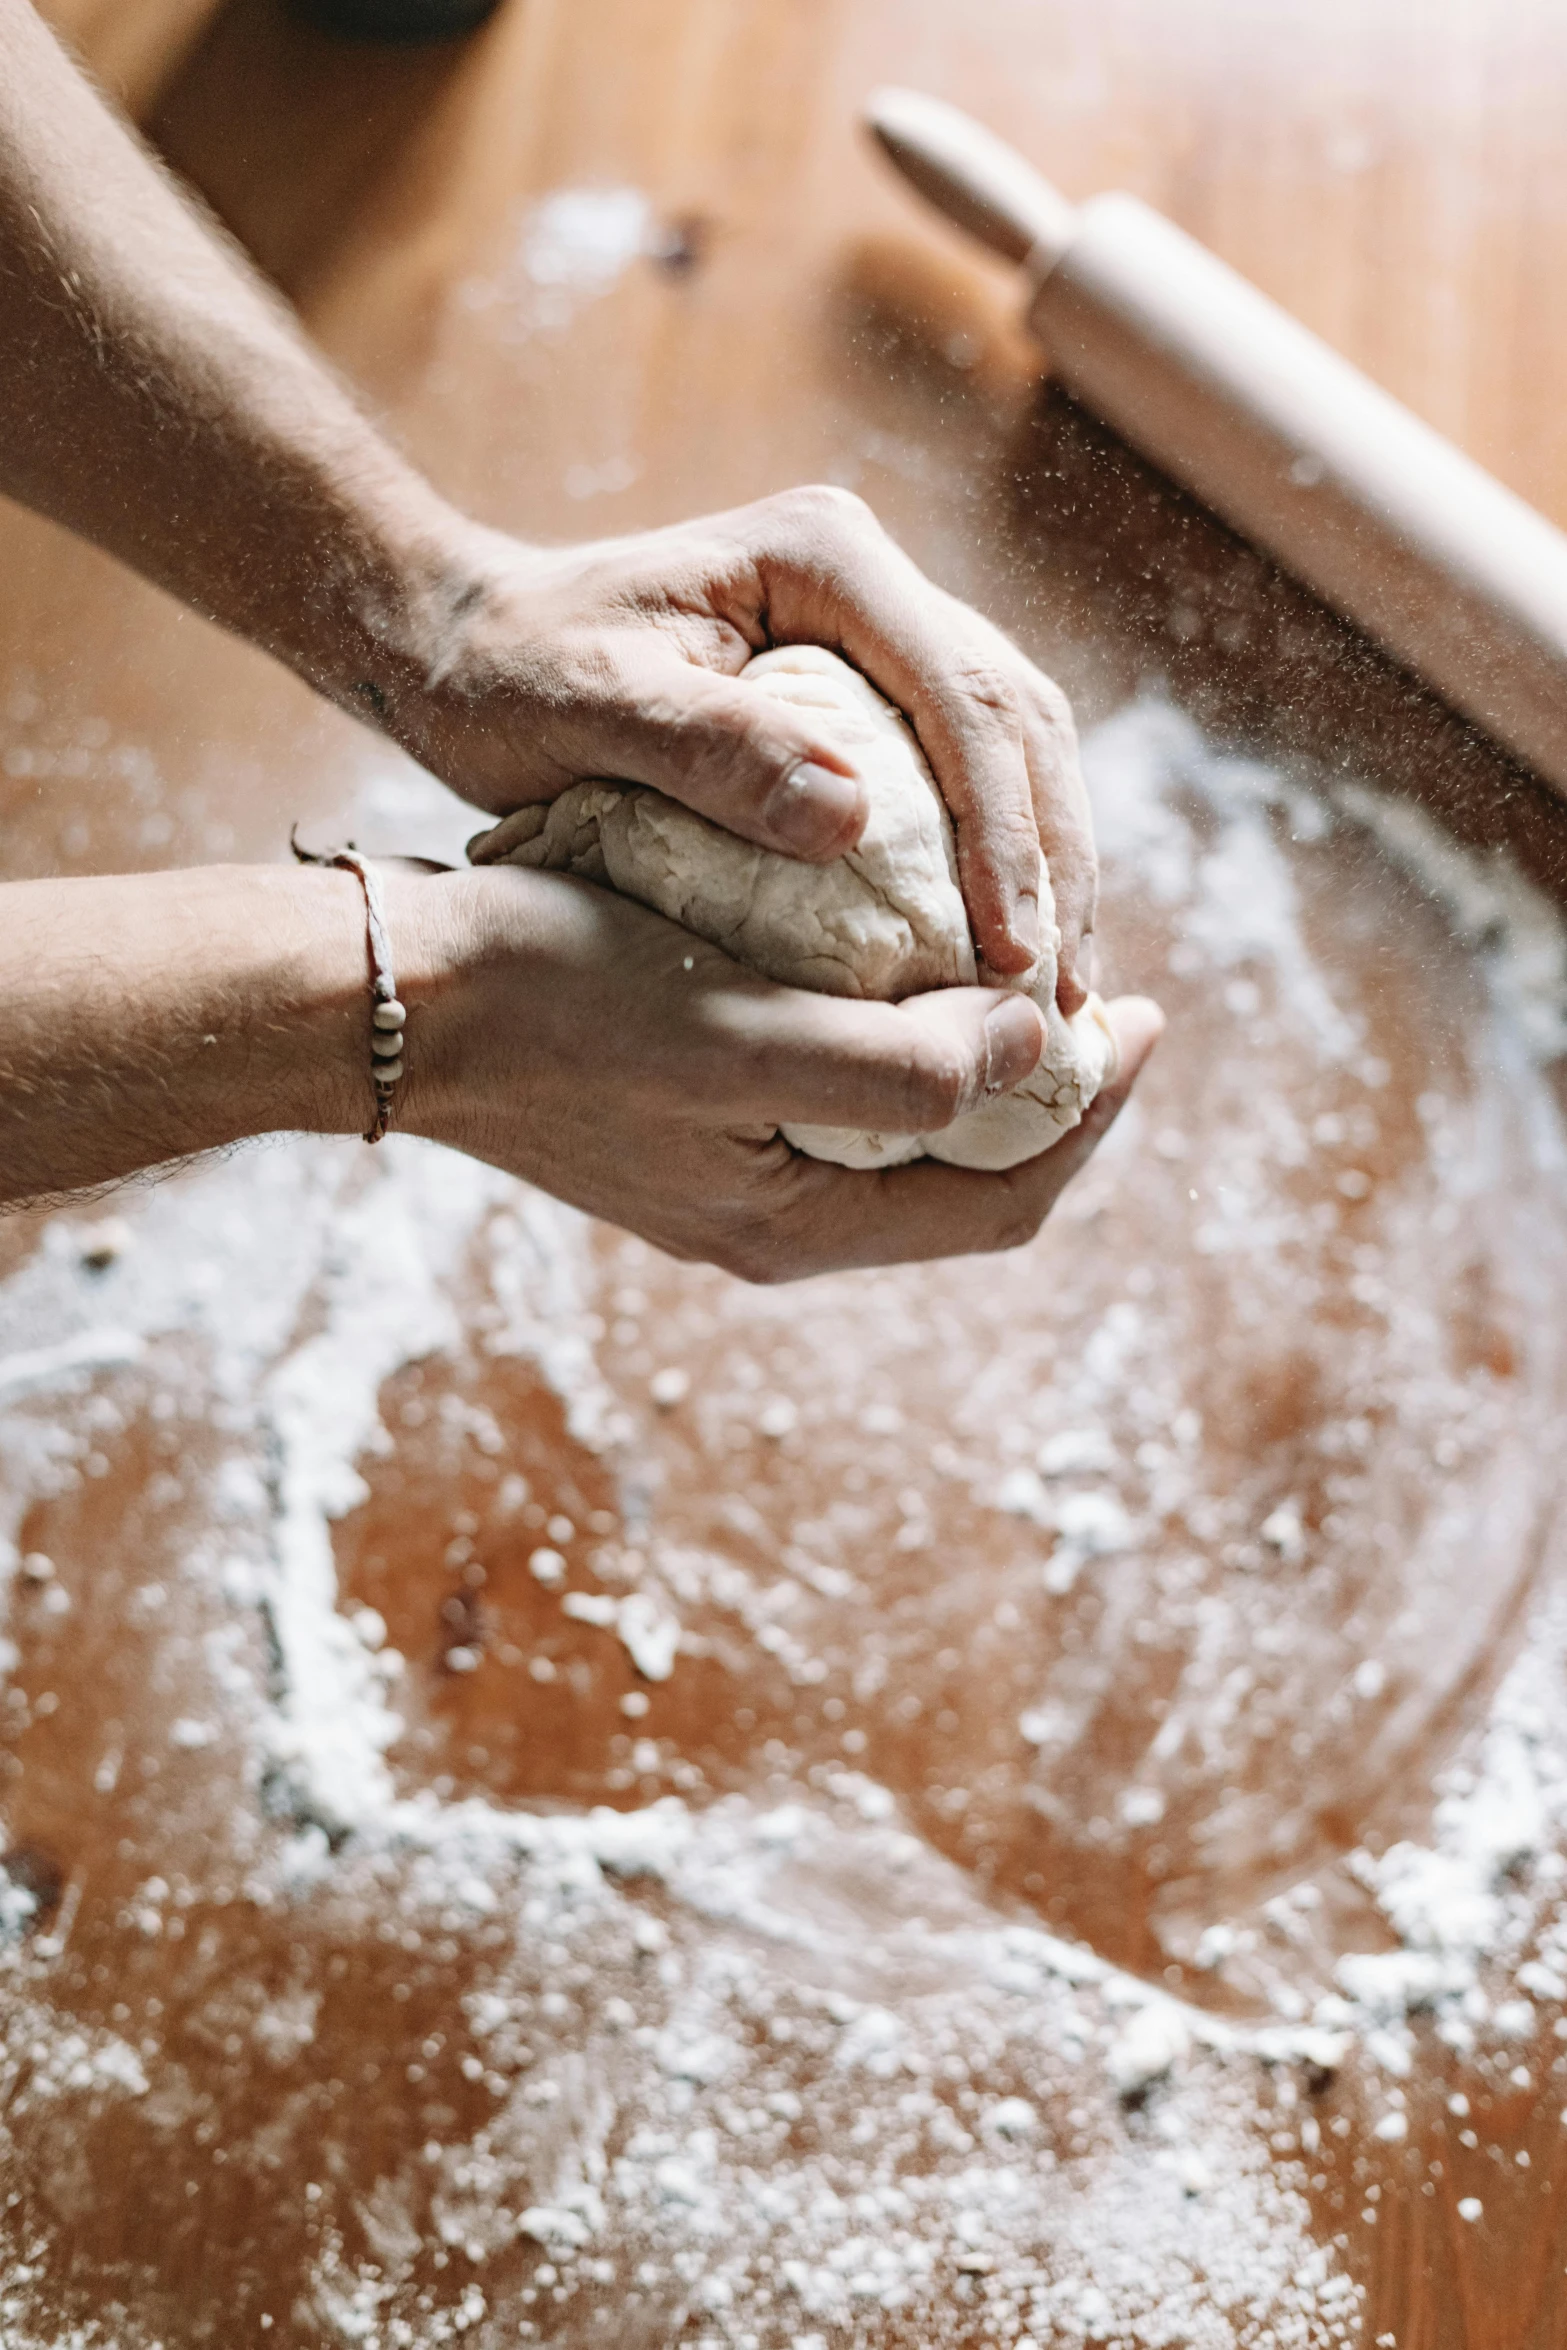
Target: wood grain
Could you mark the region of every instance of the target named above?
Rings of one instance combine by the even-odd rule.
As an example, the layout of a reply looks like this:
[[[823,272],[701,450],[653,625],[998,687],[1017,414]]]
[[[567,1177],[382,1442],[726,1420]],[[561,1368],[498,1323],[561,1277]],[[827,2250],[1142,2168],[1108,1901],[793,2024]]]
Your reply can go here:
[[[1151,678],[1227,743],[1416,791],[1470,841],[1509,840],[1534,876],[1567,902],[1567,824],[1535,786],[1052,391],[1018,319],[1015,284],[911,203],[855,132],[862,93],[885,78],[936,91],[989,122],[1073,198],[1121,185],[1168,211],[1555,520],[1566,525],[1567,17],[1542,0],[966,0],[510,0],[470,42],[420,53],[329,41],[266,0],[97,0],[56,18],[441,485],[493,524],[555,539],[628,530],[822,476],[857,488],[934,575],[994,613],[1064,680],[1089,724]],[[174,1805],[92,1794],[111,1712],[128,1753],[162,1753],[192,1665],[114,1613],[211,1527],[147,1498],[174,1451],[193,1480],[216,1436],[131,1398],[102,1476],[34,1512],[25,1533],[79,1594],[72,1651],[34,1625],[21,1679],[66,1698],[12,1743],[14,1811],[81,1901],[72,1975],[39,1978],[62,2019],[107,2016],[115,1989],[163,1999],[197,2109],[258,2145],[280,2095],[265,2066],[233,2088],[209,2034],[216,1976],[321,1995],[316,2052],[295,2061],[279,2166],[245,2186],[107,2123],[81,2155],[44,2136],[30,2205],[58,2231],[47,2277],[62,2323],[118,2305],[167,2344],[334,2339],[313,2307],[260,2334],[255,2315],[316,2258],[313,2134],[341,2134],[343,2217],[421,2144],[412,2095],[391,2088],[469,1977],[421,1976],[375,2092],[354,2090],[404,1969],[376,1938],[246,1916],[204,1892],[174,1944],[123,1927],[138,1878],[207,1866],[249,1795],[237,1738],[173,1762]],[[102,869],[281,850],[289,818],[341,806],[388,755],[278,671],[30,517],[0,513],[0,787],[7,872]],[[1561,2088],[1548,2040],[1527,2088],[1425,2046],[1407,2148],[1372,2139],[1369,2103],[1332,2090],[1322,2110],[1347,2126],[1311,2224],[1365,2288],[1360,2337],[1410,2350],[1545,2350],[1564,2341]],[[344,1588],[382,1609],[421,1675],[407,1770],[438,1744],[459,1781],[513,1799],[601,1800],[620,1723],[613,1675],[573,1710],[562,1679],[517,1732],[516,1684],[441,1677],[438,1622],[453,1507],[491,1508],[476,1460],[411,1435],[341,1538]],[[1240,1838],[1226,1858],[1182,1827],[1102,1862],[1069,1825],[1043,1830],[1009,1781],[980,1859],[941,1797],[957,1774],[928,1729],[867,1719],[878,1769],[906,1795],[929,1842],[1013,1902],[1149,1971],[1170,1962],[1185,1920],[1265,1897],[1278,1866]],[[1515,1560],[1451,1639],[1425,1650],[1404,1745],[1323,1755],[1290,1865],[1320,1864],[1353,1914],[1342,1852],[1429,1815],[1431,1781],[1507,1663],[1533,1567]],[[1323,1404],[1314,1328],[1282,1335],[1265,1377],[1241,1354],[1184,1223],[1186,1174],[1153,1161],[1126,1242],[1169,1257],[1235,1431],[1225,1474],[1306,1439]],[[1412,1135],[1424,1039],[1465,996],[1459,959],[1405,907],[1384,940],[1348,881],[1322,918],[1330,966],[1404,1042],[1395,1085]],[[748,1728],[711,1677],[685,1684],[655,1726],[718,1787],[764,1784],[767,1740],[800,1739],[795,1694],[757,1657]],[[592,285],[541,286],[525,263],[538,200],[563,187],[642,192],[650,247]],[[577,1516],[618,1506],[545,1386],[510,1368],[484,1393],[540,1488]],[[771,1345],[718,1283],[624,1260],[604,1237],[605,1290],[636,1280],[698,1376],[721,1377],[732,1344]],[[1112,1811],[1154,1672],[1135,1667],[1076,1763],[1075,1822]],[[660,1436],[677,1525],[713,1538],[722,1462]],[[1328,1621],[1280,1737],[1314,1734],[1343,1657]],[[1002,1283],[951,1277],[884,1295],[944,1312],[1001,1314]],[[1483,1297],[1464,1340],[1483,1375],[1506,1380],[1517,1330]],[[1169,944],[1147,908],[1125,908],[1108,946],[1131,977]],[[799,1462],[745,1472],[786,1518],[824,1503]],[[1237,1046],[1189,989],[1184,1070]],[[975,1573],[1008,1571],[1005,1544],[958,1513],[948,1530]],[[964,1608],[926,1588],[915,1551],[891,1569],[887,1606]],[[950,1709],[976,1772],[994,1728],[978,1685]],[[521,1653],[544,1602],[517,1576],[502,1628]],[[413,1431],[446,1370],[388,1398]],[[1484,2142],[1466,2149],[1445,2097],[1470,2093]],[[1255,1787],[1284,1810],[1292,1792],[1258,1746]],[[849,1305],[821,1308],[824,1345],[853,1328]],[[440,2091],[470,2124],[478,2093],[449,2078]],[[1484,2190],[1487,2227],[1465,2226],[1455,2199]],[[1150,1132],[1177,1120],[1174,1085],[1150,1110]]]

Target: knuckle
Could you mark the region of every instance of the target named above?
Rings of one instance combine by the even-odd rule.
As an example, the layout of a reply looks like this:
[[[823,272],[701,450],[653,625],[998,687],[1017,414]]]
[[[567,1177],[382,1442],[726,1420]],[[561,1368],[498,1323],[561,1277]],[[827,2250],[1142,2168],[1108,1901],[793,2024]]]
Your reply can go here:
[[[750,710],[736,698],[718,694],[700,696],[671,717],[662,731],[665,750],[680,778],[665,788],[684,800],[722,798],[727,806],[734,791],[751,793],[770,788],[784,759],[765,709]],[[759,706],[766,697],[752,697]]]
[[[1009,853],[1017,859],[1022,872],[1030,876],[1037,868],[1041,847],[1039,827],[1030,797],[1009,794],[1004,802],[988,805],[986,812],[988,828],[999,852]]]
[[[1001,661],[982,655],[960,660],[954,682],[967,701],[1010,730],[1019,730],[1021,723],[1021,704],[1017,681]]]
[[[963,1107],[967,1096],[968,1068],[958,1046],[923,1040],[911,1051],[903,1072],[903,1087],[910,1132],[950,1125]]]
[[[1075,756],[1077,741],[1076,723],[1069,698],[1056,681],[1044,673],[1037,673],[1036,694],[1044,724],[1061,748]]]
[[[759,1287],[777,1286],[793,1277],[794,1270],[777,1230],[760,1225],[745,1227],[728,1234],[714,1255],[721,1268],[750,1286]]]
[[[689,1050],[683,1066],[684,1081],[707,1112],[718,1116],[745,1114],[765,1097],[769,1063],[765,1045],[745,1016],[745,999],[728,999],[719,991],[704,991],[690,1011]]]
[[[750,1285],[763,1285],[766,1280],[766,1270],[748,1238],[740,1235],[729,1235],[711,1249],[712,1261],[725,1273]]]
[[[812,570],[831,570],[849,558],[850,552],[869,537],[880,534],[880,526],[868,505],[857,494],[830,484],[812,483],[781,492],[769,503],[777,513],[783,544],[791,558]]]
[[[794,1279],[807,1269],[801,1244],[799,1187],[792,1153],[777,1139],[754,1159],[742,1189],[729,1199],[717,1229],[712,1233],[708,1254],[725,1272],[753,1287],[772,1287]]]
[[[649,687],[639,696],[638,713],[652,735],[667,740],[683,754],[699,752],[715,735],[722,736],[740,730],[744,725],[745,708],[722,689],[722,683],[699,676]]]
[[[1047,837],[1052,875],[1070,878],[1085,899],[1091,900],[1097,886],[1097,853],[1092,833],[1073,820],[1063,820],[1058,816]]]
[[[1019,1182],[1014,1174],[1003,1177],[1008,1195],[994,1241],[995,1250],[1006,1252],[1027,1246],[1036,1238],[1048,1214],[1054,1194],[1050,1192],[1040,1195],[1035,1186]]]
[[[997,1236],[996,1247],[999,1252],[1009,1252],[1028,1245],[1037,1235],[1045,1219],[1044,1207],[1031,1207],[1025,1208],[1012,1208],[1003,1221]]]
[[[773,761],[766,725],[746,712],[721,705],[710,713],[704,725],[693,729],[684,750],[690,773],[713,787],[742,783],[756,789],[765,780],[771,784]]]
[[[823,1170],[813,1161],[803,1160],[779,1141],[764,1184],[732,1218],[725,1246],[725,1268],[753,1287],[778,1287],[810,1276],[840,1259],[841,1253],[819,1179]]]
[[[700,744],[704,736],[717,738],[721,742],[746,741],[760,728],[758,714],[735,692],[718,689],[695,696],[691,705],[689,731],[694,743]]]
[[[875,519],[869,506],[857,493],[834,484],[816,482],[800,485],[781,495],[793,512],[832,523],[860,528],[874,525]]]
[[[982,848],[994,866],[1016,880],[1019,886],[1032,888],[1040,867],[1041,843],[1039,827],[1031,802],[1009,793],[1004,796],[980,796],[968,812],[966,827],[960,818],[959,859],[966,881],[978,879],[972,863]]]

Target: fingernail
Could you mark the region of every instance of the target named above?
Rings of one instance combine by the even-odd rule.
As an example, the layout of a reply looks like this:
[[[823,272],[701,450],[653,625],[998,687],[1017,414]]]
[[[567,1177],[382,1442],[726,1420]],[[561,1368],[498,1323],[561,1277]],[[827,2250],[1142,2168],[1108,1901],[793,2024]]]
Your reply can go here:
[[[1096,970],[1096,954],[1092,934],[1085,933],[1080,942],[1075,960],[1074,973],[1078,983],[1087,992],[1092,992],[1095,984]]]
[[[1043,1043],[1043,1027],[1037,1010],[1025,996],[1007,997],[987,1015],[984,1028],[986,1054],[985,1093],[995,1094],[1021,1082],[1037,1067]]]
[[[763,817],[768,831],[784,847],[802,856],[828,856],[853,843],[864,806],[863,786],[857,778],[839,774],[806,760],[794,767],[774,789],[764,806]]]
[[[1036,897],[1023,895],[1015,903],[1008,926],[1011,942],[1033,962],[1039,958],[1041,943],[1041,929],[1039,903]]]

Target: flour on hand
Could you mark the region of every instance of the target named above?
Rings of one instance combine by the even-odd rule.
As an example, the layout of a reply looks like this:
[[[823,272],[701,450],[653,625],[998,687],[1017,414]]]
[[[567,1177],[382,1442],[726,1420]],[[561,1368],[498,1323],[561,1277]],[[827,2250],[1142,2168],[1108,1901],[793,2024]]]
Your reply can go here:
[[[549,805],[521,809],[469,845],[474,863],[504,862],[577,875],[640,901],[778,982],[836,995],[889,1001],[981,980],[958,879],[953,830],[937,785],[909,724],[858,672],[824,648],[779,648],[753,658],[740,675],[756,689],[821,713],[867,788],[868,820],[857,848],[822,868],[750,844],[648,787],[603,781],[574,785]],[[1027,991],[1045,1016],[1047,1035],[1041,1062],[1026,1081],[938,1131],[915,1135],[785,1125],[784,1138],[810,1156],[861,1169],[889,1167],[926,1155],[968,1168],[1002,1170],[1038,1154],[1075,1126],[1115,1066],[1116,1047],[1103,1005],[1095,996],[1068,1022],[1055,1003],[1059,939],[1049,878],[1041,861],[1040,908],[1044,950],[1033,972],[1003,984]]]

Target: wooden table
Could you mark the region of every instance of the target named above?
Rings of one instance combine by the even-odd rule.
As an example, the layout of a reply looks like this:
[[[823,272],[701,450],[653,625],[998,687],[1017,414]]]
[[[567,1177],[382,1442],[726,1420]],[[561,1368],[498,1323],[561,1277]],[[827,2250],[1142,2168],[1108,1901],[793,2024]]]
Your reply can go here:
[[[22,1549],[53,1569],[12,1596],[11,1874],[38,1896],[8,1987],[9,2318],[15,2339],[214,2342],[641,2341],[1388,2343],[1521,2350],[1567,2340],[1558,1998],[1539,1976],[1528,2037],[1412,2035],[1409,2056],[1188,2053],[1115,2094],[1128,1981],[1170,1989],[1221,2032],[1297,2031],[1340,1956],[1395,1939],[1344,1856],[1431,1838],[1434,1778],[1475,1743],[1497,1686],[1554,1587],[1564,1264],[1556,1179],[1523,1129],[1551,1112],[1550,1080],[1499,1070],[1468,952],[1352,828],[1318,859],[1282,800],[1258,818],[1239,767],[1194,789],[1193,837],[1292,876],[1291,934],[1359,1041],[1316,1059],[1299,976],[1195,938],[1193,900],[1111,861],[1105,932],[1113,972],[1166,993],[1179,1024],[1130,1140],[1023,1266],[958,1267],[764,1298],[486,1195],[429,1279],[428,1333],[388,1356],[360,1489],[328,1507],[343,1608],[374,1607],[407,1661],[391,1758],[400,1795],[434,1804],[801,1806],[822,1828],[776,1827],[767,1899],[825,1937],[780,1958],[751,1911],[668,1878],[569,1928],[499,1869],[500,1901],[419,1889],[418,1833],[366,1838],[305,1802],[276,1726],[300,1700],[274,1587],[301,1453],[286,1371],[344,1308],[331,1267],[351,1258],[357,1162],[272,1153],[129,1207],[139,1238],[107,1272],[81,1267],[80,1218],[14,1222],[0,1374],[58,1310],[91,1332],[137,1312],[138,1263],[189,1295],[149,1347],[14,1399]],[[885,78],[940,92],[1014,140],[1071,196],[1124,185],[1167,209],[1552,516],[1566,524],[1567,22],[1478,0],[1180,0],[514,1],[460,47],[376,52],[314,35],[266,0],[74,0],[55,14],[440,485],[495,525],[556,538],[624,531],[817,477],[855,487],[937,577],[994,613],[1064,680],[1087,727],[1144,693],[1144,732],[1099,754],[1104,783],[1195,752],[1146,717],[1148,692],[1274,767],[1410,792],[1561,896],[1567,821],[1547,797],[1051,392],[1001,273],[915,207],[855,135],[861,93]],[[0,610],[0,772],[9,874],[277,854],[286,826],[371,790],[388,846],[413,798],[401,763],[272,667],[41,523],[7,510]],[[764,2216],[787,2161],[870,2195],[849,2147],[895,2131],[898,2098],[926,2098],[900,2178],[1023,2162],[1040,2225],[866,2204],[862,2270],[879,2240],[935,2247],[912,2299],[772,2275],[807,2223]],[[1053,1477],[1035,1451],[1077,1413],[1139,1462],[1140,1528],[1065,1569]],[[672,1678],[654,1682],[526,1563],[548,1540],[595,1602],[649,1570],[691,1637]],[[213,1285],[247,1297],[246,1183],[299,1315],[214,1389]],[[1129,1976],[1021,1944],[1028,2048],[961,1984],[1032,1920]],[[1492,1143],[1491,1184],[1446,1216],[1436,1095]],[[1241,1197],[1293,1222],[1289,1268],[1250,1275],[1222,1234]],[[648,2174],[598,2239],[517,2213]],[[1495,1894],[1550,1883],[1544,1829]],[[1203,1697],[1185,1750],[1158,1740],[1184,1687]],[[1299,1110],[1312,1149],[1294,1163],[1266,1138]],[[1442,1549],[1440,1498],[1484,1540]],[[1135,1317],[1160,1343],[1129,1371]],[[910,1836],[891,1852],[883,1785]]]

